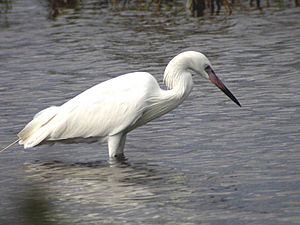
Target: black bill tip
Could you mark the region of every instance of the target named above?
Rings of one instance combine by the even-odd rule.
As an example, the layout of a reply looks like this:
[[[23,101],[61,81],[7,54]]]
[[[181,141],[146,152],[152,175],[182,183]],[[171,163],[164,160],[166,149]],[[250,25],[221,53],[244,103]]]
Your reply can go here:
[[[241,105],[237,99],[235,97],[223,83],[216,75],[209,65],[206,69],[207,74],[208,72],[209,80],[214,84],[223,92],[234,102],[239,106],[241,107]]]
[[[225,93],[228,97],[240,107],[241,107],[241,105],[237,99],[235,97],[224,84],[224,87],[222,88],[219,87],[221,91]]]

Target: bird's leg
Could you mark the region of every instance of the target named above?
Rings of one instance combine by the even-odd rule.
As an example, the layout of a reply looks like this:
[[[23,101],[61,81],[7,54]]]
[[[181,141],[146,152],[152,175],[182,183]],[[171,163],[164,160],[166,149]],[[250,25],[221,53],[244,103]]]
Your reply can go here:
[[[112,136],[109,136],[108,141],[109,157],[112,158],[123,158],[124,156],[124,149],[126,137],[126,134],[120,133]]]

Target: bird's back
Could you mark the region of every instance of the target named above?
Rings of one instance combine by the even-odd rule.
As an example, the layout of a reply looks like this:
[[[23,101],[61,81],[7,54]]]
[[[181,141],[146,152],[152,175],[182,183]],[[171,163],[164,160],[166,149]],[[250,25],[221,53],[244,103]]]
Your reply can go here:
[[[104,137],[116,134],[131,126],[140,118],[147,107],[148,102],[156,96],[160,94],[160,89],[158,83],[152,75],[142,72],[137,72],[120,76],[109,80],[94,86],[78,95],[62,105],[58,107],[51,107],[38,113],[32,121],[19,133],[20,143],[27,147],[32,147],[45,140],[60,140],[74,138]]]

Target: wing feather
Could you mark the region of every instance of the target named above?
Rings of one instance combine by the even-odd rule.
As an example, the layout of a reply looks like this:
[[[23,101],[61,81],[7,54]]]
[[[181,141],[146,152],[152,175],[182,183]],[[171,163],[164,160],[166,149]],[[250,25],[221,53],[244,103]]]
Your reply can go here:
[[[124,75],[99,84],[89,89],[75,97],[59,107],[51,107],[38,113],[35,117],[19,134],[20,140],[20,144],[24,144],[25,147],[32,147],[45,140],[61,140],[73,138],[105,137],[119,133],[134,125],[142,116],[148,106],[149,100],[161,90],[154,77],[147,73],[138,72]]]

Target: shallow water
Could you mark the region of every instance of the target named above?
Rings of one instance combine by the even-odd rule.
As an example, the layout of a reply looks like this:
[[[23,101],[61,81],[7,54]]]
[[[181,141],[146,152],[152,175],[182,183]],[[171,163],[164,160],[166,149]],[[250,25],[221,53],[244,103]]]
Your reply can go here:
[[[289,8],[282,10],[271,8],[264,11],[237,11],[231,16],[206,17],[205,20],[187,16],[184,11],[175,9],[159,14],[153,11],[118,10],[104,7],[95,1],[85,1],[75,9],[65,9],[62,15],[54,19],[49,19],[49,6],[41,1],[18,1],[1,5],[0,30],[0,145],[4,146],[15,138],[15,134],[26,124],[36,112],[48,106],[60,104],[89,87],[100,82],[130,71],[150,71],[162,84],[162,74],[165,66],[172,57],[182,50],[198,50],[207,54],[214,66],[216,72],[243,105],[241,109],[210,84],[195,77],[195,87],[188,99],[179,108],[157,120],[130,133],[126,145],[127,162],[109,163],[106,144],[59,144],[26,150],[16,145],[0,155],[0,199],[0,224],[22,224],[40,220],[44,224],[223,224],[300,224],[300,196],[300,95],[299,91],[300,83],[300,32],[299,9]]]

